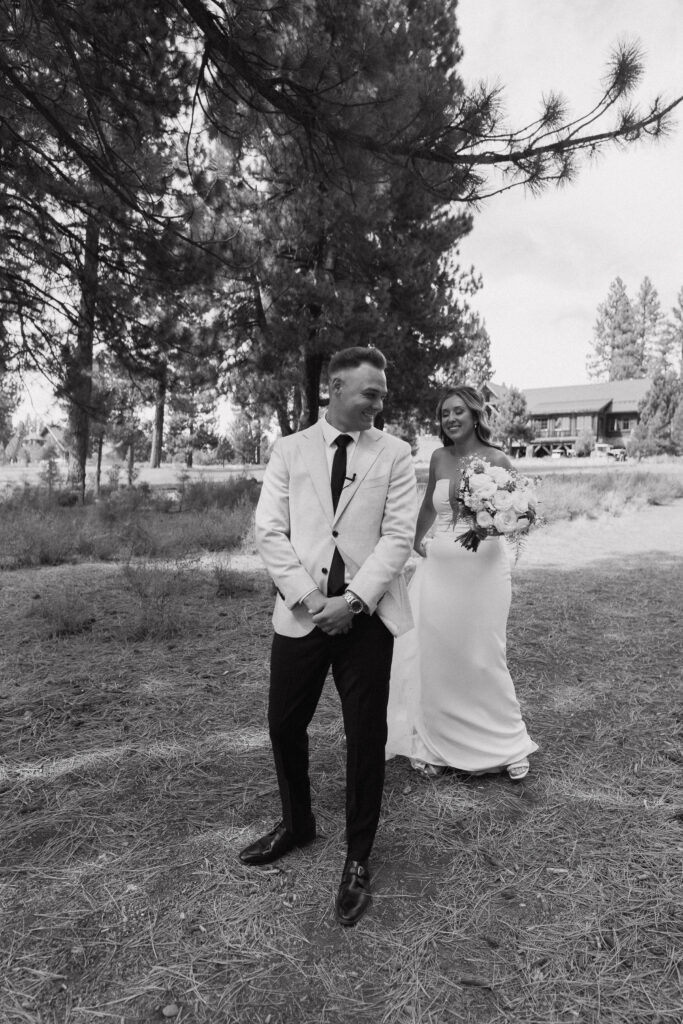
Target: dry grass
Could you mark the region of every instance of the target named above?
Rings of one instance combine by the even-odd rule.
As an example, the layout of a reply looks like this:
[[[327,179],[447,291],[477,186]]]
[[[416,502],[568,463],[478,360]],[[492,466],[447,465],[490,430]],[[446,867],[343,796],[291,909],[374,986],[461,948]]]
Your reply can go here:
[[[172,559],[200,552],[225,551],[238,547],[250,531],[259,488],[255,480],[236,478],[229,481],[210,483],[204,481],[184,482],[173,492],[157,491],[145,486],[112,493],[96,503],[66,507],[59,504],[59,496],[44,489],[29,487],[16,491],[0,504],[0,570],[54,565],[87,560],[115,561],[138,557]]]
[[[683,652],[677,611],[683,599],[681,558],[656,566],[636,556],[573,571],[517,569],[510,634],[510,661],[531,734],[542,745],[527,783],[513,787],[504,777],[472,778],[454,772],[430,783],[414,775],[400,758],[389,763],[383,817],[374,855],[375,905],[356,930],[341,930],[334,921],[333,900],[343,856],[343,740],[335,690],[328,686],[312,728],[313,775],[320,839],[268,869],[243,869],[237,850],[278,819],[278,800],[265,726],[271,590],[262,574],[239,578],[226,561],[130,566],[87,565],[5,573],[0,598],[2,628],[0,746],[1,858],[0,987],[3,1024],[138,1024],[168,1019],[191,1024],[452,1024],[594,1024],[666,1024],[679,1021],[683,927],[680,666]],[[174,630],[141,628],[154,602],[173,611]],[[56,628],[64,609],[71,608],[72,628]]]

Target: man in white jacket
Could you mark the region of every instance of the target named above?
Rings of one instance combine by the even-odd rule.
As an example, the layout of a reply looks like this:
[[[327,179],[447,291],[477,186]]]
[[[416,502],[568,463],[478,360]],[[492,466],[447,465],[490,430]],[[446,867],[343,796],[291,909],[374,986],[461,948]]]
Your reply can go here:
[[[269,703],[269,727],[283,810],[283,822],[239,853],[243,864],[263,865],[315,840],[316,827],[311,805],[307,728],[315,711],[330,666],[341,701],[347,745],[346,808],[347,857],[336,902],[339,923],[352,926],[362,915],[371,901],[368,862],[379,819],[384,778],[387,704],[393,640],[412,625],[402,570],[411,551],[416,518],[416,483],[408,444],[373,427],[387,393],[384,355],[374,348],[353,347],[334,354],[329,365],[329,405],[326,417],[310,428],[279,440],[272,451],[255,517],[256,545],[278,591],[273,617],[275,633],[272,646]]]

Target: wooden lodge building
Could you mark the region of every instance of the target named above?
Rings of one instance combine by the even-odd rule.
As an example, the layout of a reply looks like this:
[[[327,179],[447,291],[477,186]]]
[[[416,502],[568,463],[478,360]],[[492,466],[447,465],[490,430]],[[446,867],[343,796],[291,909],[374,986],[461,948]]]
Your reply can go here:
[[[565,386],[527,389],[523,391],[529,411],[533,436],[524,454],[538,457],[570,454],[578,437],[589,432],[593,437],[594,444],[622,450],[638,421],[638,409],[650,386],[650,379],[628,379],[617,381]],[[502,386],[491,384],[485,390],[489,402],[494,408],[506,389]]]

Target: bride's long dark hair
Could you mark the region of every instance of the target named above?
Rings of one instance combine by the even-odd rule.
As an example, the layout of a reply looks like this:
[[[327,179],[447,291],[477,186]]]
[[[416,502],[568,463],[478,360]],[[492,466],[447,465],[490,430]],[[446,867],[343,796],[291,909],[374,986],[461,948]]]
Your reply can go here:
[[[492,433],[484,396],[476,389],[467,385],[459,385],[450,388],[441,395],[436,410],[436,423],[439,437],[445,447],[453,445],[453,441],[444,434],[442,426],[442,412],[443,406],[447,400],[453,397],[458,397],[470,410],[473,417],[476,436],[482,443],[490,447],[502,450],[500,446],[491,441]]]

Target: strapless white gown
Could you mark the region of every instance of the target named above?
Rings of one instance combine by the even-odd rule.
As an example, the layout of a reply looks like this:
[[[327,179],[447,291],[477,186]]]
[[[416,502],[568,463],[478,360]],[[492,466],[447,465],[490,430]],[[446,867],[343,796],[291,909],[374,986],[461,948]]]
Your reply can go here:
[[[421,559],[408,588],[416,627],[395,641],[389,699],[387,759],[397,754],[471,772],[493,771],[520,760],[538,749],[527,733],[506,661],[506,629],[511,597],[511,564],[504,539],[487,537],[475,552],[465,550],[455,539],[471,525],[471,520],[461,519],[453,529],[448,480],[438,480],[432,501],[437,515],[435,536],[428,544],[427,558]]]

